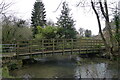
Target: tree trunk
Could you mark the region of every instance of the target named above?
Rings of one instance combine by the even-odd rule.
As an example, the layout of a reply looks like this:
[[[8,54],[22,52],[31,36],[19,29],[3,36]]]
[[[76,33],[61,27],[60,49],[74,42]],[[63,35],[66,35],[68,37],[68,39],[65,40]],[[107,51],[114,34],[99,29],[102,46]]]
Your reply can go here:
[[[107,4],[107,0],[104,0],[104,3],[105,9],[103,8],[101,0],[99,2],[101,11],[106,21],[106,23],[107,31],[110,33],[108,33],[110,40],[110,45],[109,43],[110,48],[109,46],[110,50],[109,53],[111,56],[110,55],[111,59],[114,54],[113,53],[113,49],[114,51],[116,44],[115,46],[115,41],[116,41],[113,36],[111,26],[109,19],[108,8]],[[105,10],[105,11],[104,12],[104,10]]]
[[[104,43],[105,47],[107,51],[107,55],[109,52],[110,59],[112,59],[112,52],[111,54],[112,50],[113,47],[107,44],[107,42],[102,32],[100,19],[97,11],[95,8],[95,6],[92,0],[91,1],[92,9],[93,9],[97,18],[99,28],[99,32]],[[108,16],[108,18],[109,18],[109,17]],[[109,21],[108,20],[108,22],[109,22]]]
[[[120,35],[119,37],[120,34],[120,30],[119,32],[120,28],[120,24],[119,20],[120,22],[119,16],[117,12],[117,8],[116,10],[115,19],[116,30],[115,33],[115,37],[117,41],[118,45],[118,51],[120,54]]]
[[[93,1],[91,0],[92,9],[93,9],[96,15],[98,23],[99,31],[99,32],[104,43],[106,47],[108,47],[107,43],[102,32],[100,19],[96,9],[95,8]]]

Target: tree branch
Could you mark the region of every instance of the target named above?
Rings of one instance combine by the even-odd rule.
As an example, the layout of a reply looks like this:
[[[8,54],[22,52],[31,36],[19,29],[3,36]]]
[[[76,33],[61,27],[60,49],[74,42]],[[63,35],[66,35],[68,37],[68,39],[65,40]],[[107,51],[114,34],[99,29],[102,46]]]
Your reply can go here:
[[[6,13],[5,12],[6,10],[11,7],[12,3],[13,2],[8,3],[8,4],[4,2],[4,0],[0,3],[0,14]]]
[[[61,0],[61,1],[56,10],[52,12],[56,12],[59,8],[61,5],[63,1],[64,0]]]
[[[99,32],[105,45],[106,47],[107,49],[108,47],[107,43],[102,32],[100,19],[96,9],[95,8],[93,1],[91,0],[92,9],[93,9],[96,15],[98,23],[99,28]]]

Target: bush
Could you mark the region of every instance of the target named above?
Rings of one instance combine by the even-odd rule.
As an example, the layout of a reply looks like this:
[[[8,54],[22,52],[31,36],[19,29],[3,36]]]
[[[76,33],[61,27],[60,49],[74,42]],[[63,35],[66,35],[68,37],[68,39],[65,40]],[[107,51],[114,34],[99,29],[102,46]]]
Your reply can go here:
[[[43,28],[40,26],[37,27],[38,31],[38,34],[35,35],[35,39],[38,39],[36,40],[41,39],[47,38],[46,39],[60,38],[60,33],[59,33],[61,28],[53,26],[47,26],[44,28]]]

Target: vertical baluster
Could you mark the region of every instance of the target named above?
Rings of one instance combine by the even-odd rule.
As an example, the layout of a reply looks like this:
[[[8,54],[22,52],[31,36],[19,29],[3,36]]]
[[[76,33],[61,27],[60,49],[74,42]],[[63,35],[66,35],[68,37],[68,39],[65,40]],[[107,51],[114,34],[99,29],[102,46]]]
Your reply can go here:
[[[64,54],[65,42],[64,38],[62,42],[63,54]]]
[[[71,55],[73,52],[73,39],[71,39]]]
[[[44,54],[44,39],[42,39],[42,54]]]
[[[53,45],[53,54],[55,49],[55,44],[54,39],[52,39]]]
[[[79,55],[81,52],[81,38],[77,40],[79,40]]]

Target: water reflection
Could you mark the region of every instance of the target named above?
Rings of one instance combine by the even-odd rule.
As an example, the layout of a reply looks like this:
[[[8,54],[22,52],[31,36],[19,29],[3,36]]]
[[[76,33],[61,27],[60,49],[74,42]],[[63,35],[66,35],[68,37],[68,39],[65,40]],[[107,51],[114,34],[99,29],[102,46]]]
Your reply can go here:
[[[99,63],[101,64],[90,64],[78,66],[75,68],[75,76],[83,78],[103,78],[107,77],[105,76],[107,69],[107,64],[103,63]]]
[[[17,76],[19,78],[24,77],[41,78],[78,78],[76,79],[81,78],[110,78],[115,77],[115,78],[118,76],[114,76],[118,74],[118,70],[117,66],[113,67],[112,66],[112,65],[108,65],[108,64],[104,59],[101,63],[99,59],[95,60],[97,59],[90,60],[92,59],[83,59],[77,56],[66,55],[62,56],[64,55],[61,56],[52,56],[48,57],[50,56],[43,58],[45,57],[40,58],[36,58],[37,61],[38,59],[38,63],[30,65],[25,65],[22,69],[18,70],[11,71],[11,75],[13,76]],[[77,61],[80,61],[81,63],[81,65],[77,65]],[[116,62],[114,65],[117,65]],[[97,61],[99,62],[96,62]]]
[[[96,63],[95,63],[91,60],[89,58],[87,61],[92,63],[82,64],[80,66],[76,66],[75,71],[75,76],[78,78],[117,78],[118,74],[118,70],[117,63],[115,64],[114,65],[116,65],[116,69],[115,67],[110,69],[109,68],[113,66],[113,65],[107,65],[109,64],[105,62],[107,61],[103,62],[99,62],[99,61],[99,59],[97,60],[98,62]],[[76,59],[80,61],[82,59],[80,57],[76,57],[78,58]],[[81,59],[78,59],[79,58]]]

